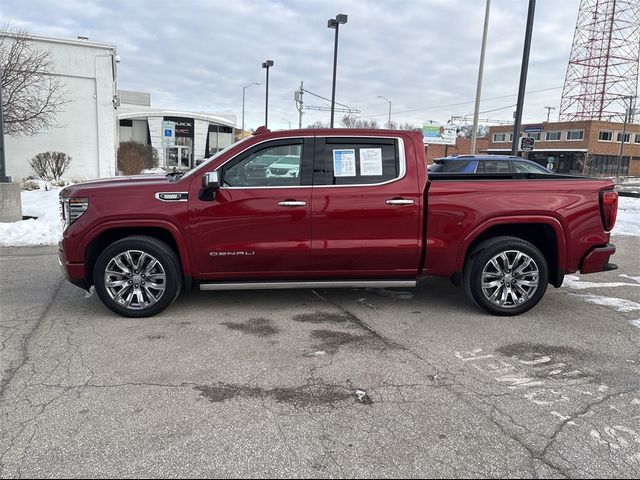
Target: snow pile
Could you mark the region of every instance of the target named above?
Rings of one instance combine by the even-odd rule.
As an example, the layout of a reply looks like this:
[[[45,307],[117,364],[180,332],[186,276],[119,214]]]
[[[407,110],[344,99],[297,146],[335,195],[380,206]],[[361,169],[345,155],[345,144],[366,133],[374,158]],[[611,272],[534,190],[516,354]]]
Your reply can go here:
[[[59,207],[59,197],[60,187],[45,186],[50,190],[21,191],[23,216],[37,217],[37,219],[23,220],[11,223],[0,223],[0,246],[20,246],[53,245],[57,243],[61,236],[62,230]]]
[[[619,197],[619,206],[617,218],[615,226],[612,232],[613,235],[627,235],[640,236],[640,198],[624,197]]]

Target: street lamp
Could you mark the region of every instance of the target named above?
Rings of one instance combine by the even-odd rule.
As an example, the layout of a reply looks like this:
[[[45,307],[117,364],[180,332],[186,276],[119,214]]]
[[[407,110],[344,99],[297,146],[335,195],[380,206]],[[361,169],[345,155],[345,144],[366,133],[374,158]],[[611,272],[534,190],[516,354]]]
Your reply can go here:
[[[379,96],[376,98],[381,98],[387,101],[389,104],[388,122],[387,126],[390,130],[391,126],[391,101],[385,97],[383,96]]]
[[[290,131],[291,127],[291,123],[288,119],[282,118],[280,119],[283,120],[286,122],[288,122],[288,128]]]
[[[335,98],[336,77],[337,61],[338,40],[339,26],[341,24],[347,24],[348,16],[344,14],[338,14],[335,18],[328,20],[328,28],[335,29],[334,55],[333,72],[332,94],[330,127],[333,128],[334,124]]]
[[[242,132],[244,132],[245,128],[245,90],[250,87],[256,85],[260,85],[260,83],[253,82],[243,87],[242,106]]]
[[[262,68],[266,68],[266,79],[265,102],[265,128],[268,128],[268,101],[269,79],[269,68],[273,66],[275,63],[271,60],[267,60],[262,63]]]

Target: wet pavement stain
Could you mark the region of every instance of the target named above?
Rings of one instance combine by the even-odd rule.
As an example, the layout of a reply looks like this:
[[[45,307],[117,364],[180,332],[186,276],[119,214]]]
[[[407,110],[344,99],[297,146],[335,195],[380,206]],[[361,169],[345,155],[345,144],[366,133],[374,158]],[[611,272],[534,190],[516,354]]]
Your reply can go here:
[[[342,313],[324,312],[314,312],[312,313],[308,313],[296,315],[293,317],[293,321],[303,323],[311,323],[315,324],[326,323],[344,323],[351,322],[352,318],[348,315]]]
[[[335,353],[341,346],[349,344],[361,344],[374,338],[371,336],[355,335],[347,332],[324,329],[320,329],[311,331],[311,338],[320,342],[313,347],[317,350],[322,350],[331,353]]]
[[[555,346],[542,344],[521,342],[507,345],[497,348],[496,352],[502,355],[516,359],[521,366],[527,368],[528,375],[541,379],[565,379],[569,378],[574,380],[583,379],[590,381],[596,381],[598,377],[586,371],[581,364],[588,354],[584,352],[567,346]]]
[[[230,329],[253,335],[264,337],[276,335],[280,330],[276,327],[272,325],[272,321],[270,319],[262,318],[252,318],[244,322],[224,322],[221,324]]]
[[[287,404],[300,407],[331,405],[348,400],[353,398],[353,392],[348,388],[335,385],[307,385],[297,388],[282,388],[264,389],[260,387],[252,387],[221,383],[214,385],[200,385],[193,388],[214,404],[235,398],[243,398],[272,399],[279,403]]]

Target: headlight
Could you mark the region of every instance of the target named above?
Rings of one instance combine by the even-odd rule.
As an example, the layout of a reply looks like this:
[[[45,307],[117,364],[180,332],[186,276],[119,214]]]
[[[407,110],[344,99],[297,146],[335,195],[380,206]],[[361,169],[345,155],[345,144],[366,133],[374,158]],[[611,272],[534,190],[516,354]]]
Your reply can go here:
[[[89,198],[62,198],[62,220],[65,228],[71,224],[87,211],[89,203]]]

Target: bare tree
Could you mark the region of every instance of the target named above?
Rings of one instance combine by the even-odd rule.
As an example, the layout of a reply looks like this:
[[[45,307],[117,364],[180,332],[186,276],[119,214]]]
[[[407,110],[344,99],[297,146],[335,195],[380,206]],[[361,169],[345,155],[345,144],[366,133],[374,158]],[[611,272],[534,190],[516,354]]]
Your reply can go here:
[[[22,29],[14,30],[4,25],[0,30],[0,80],[2,91],[2,105],[4,116],[4,133],[15,136],[26,135],[34,135],[41,131],[56,126],[56,114],[67,101],[64,84],[53,75],[53,64],[51,50],[37,50],[27,31]]]
[[[458,127],[458,136],[466,138],[471,138],[472,134],[473,126],[470,124],[464,124]],[[477,138],[483,138],[487,137],[488,133],[488,126],[481,124],[479,124],[477,128]]]
[[[342,126],[348,128],[371,129],[376,129],[380,128],[376,120],[368,120],[360,118],[357,118],[351,115],[345,115],[341,121]]]

